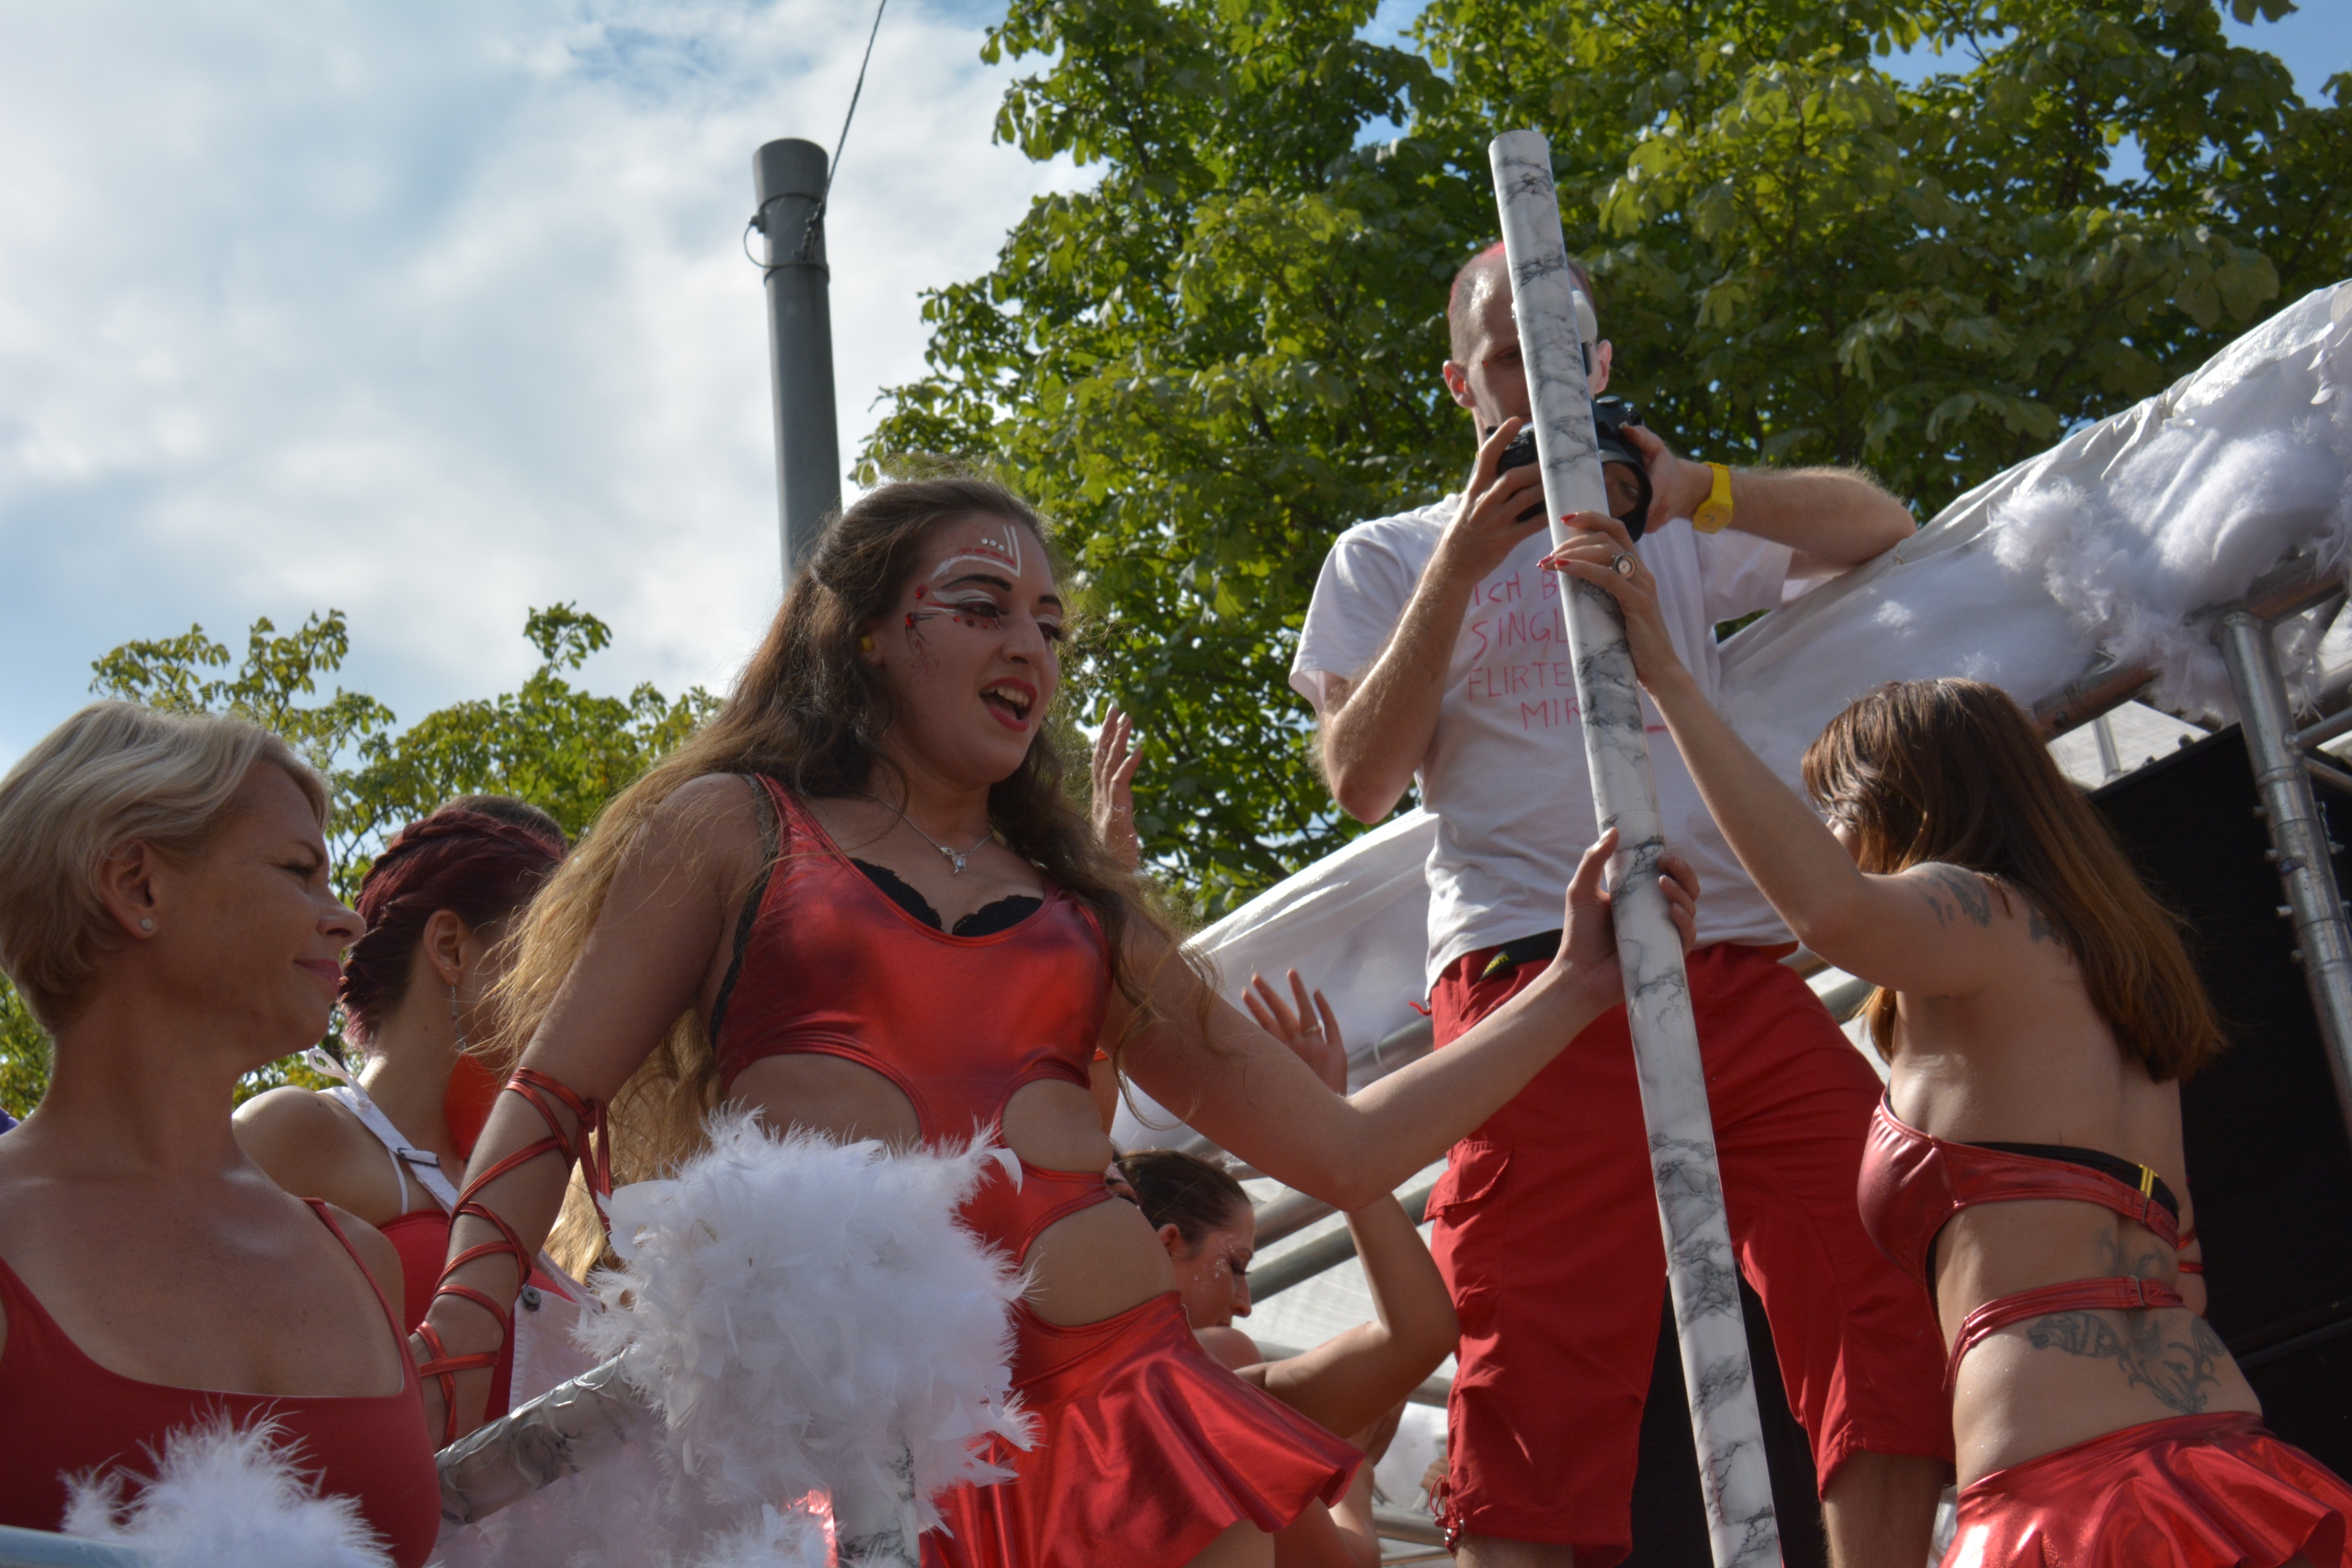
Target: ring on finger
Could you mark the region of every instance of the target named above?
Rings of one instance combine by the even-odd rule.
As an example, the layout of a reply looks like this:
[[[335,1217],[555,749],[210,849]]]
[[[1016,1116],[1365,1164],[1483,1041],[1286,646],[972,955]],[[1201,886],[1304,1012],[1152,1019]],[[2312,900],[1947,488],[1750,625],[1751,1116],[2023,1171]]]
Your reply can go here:
[[[1626,552],[1620,552],[1613,557],[1610,564],[1612,570],[1622,577],[1631,578],[1633,574],[1637,559],[1633,554]]]

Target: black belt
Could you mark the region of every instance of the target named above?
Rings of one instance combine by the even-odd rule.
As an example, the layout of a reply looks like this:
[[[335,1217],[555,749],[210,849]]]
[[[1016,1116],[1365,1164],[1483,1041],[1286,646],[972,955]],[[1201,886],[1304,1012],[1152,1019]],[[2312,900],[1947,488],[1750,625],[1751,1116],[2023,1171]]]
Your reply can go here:
[[[1555,929],[1511,940],[1499,946],[1477,978],[1482,981],[1504,973],[1522,964],[1538,961],[1549,962],[1557,956],[1563,936],[1561,928]]]

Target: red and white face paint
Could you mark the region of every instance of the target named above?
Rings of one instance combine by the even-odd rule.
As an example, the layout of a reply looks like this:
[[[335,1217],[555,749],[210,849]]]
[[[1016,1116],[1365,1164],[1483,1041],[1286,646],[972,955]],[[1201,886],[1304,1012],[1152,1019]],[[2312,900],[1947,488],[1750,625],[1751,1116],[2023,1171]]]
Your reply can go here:
[[[874,661],[883,667],[898,695],[902,723],[898,742],[947,777],[980,784],[993,783],[1018,768],[1058,686],[1058,648],[1066,613],[1040,542],[1018,520],[972,513],[937,528],[892,616],[871,626]]]

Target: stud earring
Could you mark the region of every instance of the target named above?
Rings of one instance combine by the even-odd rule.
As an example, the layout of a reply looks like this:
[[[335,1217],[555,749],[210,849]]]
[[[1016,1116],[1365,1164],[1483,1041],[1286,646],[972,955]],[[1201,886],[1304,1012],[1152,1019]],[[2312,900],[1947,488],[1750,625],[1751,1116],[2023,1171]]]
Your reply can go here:
[[[874,638],[869,634],[861,635],[859,645],[861,651],[869,653],[875,651],[876,645]]]
[[[140,929],[146,932],[152,932],[155,928],[155,922],[151,918],[142,918],[138,923]]]

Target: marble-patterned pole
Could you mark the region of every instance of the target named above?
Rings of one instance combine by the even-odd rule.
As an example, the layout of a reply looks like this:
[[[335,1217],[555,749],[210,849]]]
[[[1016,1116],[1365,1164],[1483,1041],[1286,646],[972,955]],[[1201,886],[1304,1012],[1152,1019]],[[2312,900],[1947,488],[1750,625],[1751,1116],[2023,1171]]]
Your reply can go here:
[[[1611,870],[1621,966],[1716,1568],[1761,1568],[1780,1562],[1776,1521],[1695,1021],[1681,947],[1656,879],[1664,841],[1633,664],[1616,603],[1600,590],[1563,576],[1561,597],[1600,828],[1619,830],[1619,848]],[[1490,143],[1491,162],[1553,541],[1565,544],[1567,516],[1608,510],[1576,311],[1578,291],[1569,270],[1547,138],[1534,131],[1511,131]]]
[[[562,1478],[583,1470],[617,1449],[639,1428],[651,1429],[659,1421],[622,1373],[623,1359],[617,1356],[551,1389],[503,1416],[487,1423],[436,1454],[444,1519],[456,1525],[475,1522]]]

